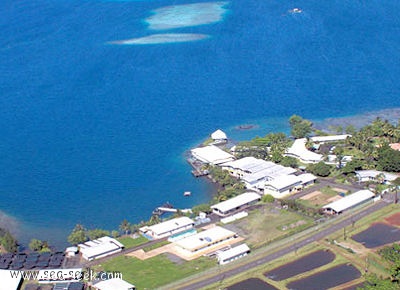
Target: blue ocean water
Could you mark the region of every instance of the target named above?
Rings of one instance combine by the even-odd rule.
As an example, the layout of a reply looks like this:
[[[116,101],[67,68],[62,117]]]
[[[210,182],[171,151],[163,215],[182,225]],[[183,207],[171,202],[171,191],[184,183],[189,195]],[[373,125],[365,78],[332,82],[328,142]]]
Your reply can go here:
[[[285,120],[294,113],[313,119],[351,115],[373,110],[400,106],[400,64],[400,33],[399,1],[357,1],[351,0],[309,1],[230,1],[226,6],[227,12],[221,21],[205,25],[177,28],[166,32],[206,34],[211,38],[193,42],[147,45],[109,45],[110,41],[151,35],[144,20],[151,15],[152,10],[171,5],[198,3],[207,1],[160,0],[142,1],[4,0],[0,12],[0,209],[19,224],[14,230],[23,242],[35,237],[60,245],[65,243],[67,235],[77,222],[91,228],[97,227],[115,229],[124,218],[134,222],[147,219],[154,207],[168,201],[178,207],[187,207],[209,200],[213,189],[207,181],[193,178],[184,158],[184,151],[194,146],[218,128],[226,130],[231,138],[242,139],[267,133],[271,130],[287,130]],[[235,131],[235,124],[256,123],[261,126],[257,131]],[[304,12],[294,14],[287,12],[297,6]],[[183,197],[182,193],[188,190],[194,192],[190,198]]]

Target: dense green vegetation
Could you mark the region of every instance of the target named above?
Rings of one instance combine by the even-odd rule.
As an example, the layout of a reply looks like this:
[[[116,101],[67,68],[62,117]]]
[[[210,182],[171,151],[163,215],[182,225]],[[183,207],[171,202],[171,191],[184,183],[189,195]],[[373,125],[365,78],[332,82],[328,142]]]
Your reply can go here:
[[[47,242],[48,241],[44,241],[36,239],[32,239],[29,244],[29,248],[33,251],[42,252],[49,252],[51,251],[50,247]]]
[[[390,246],[386,246],[379,250],[378,254],[379,253],[382,258],[390,264],[390,268],[388,269],[390,274],[390,279],[384,279],[375,275],[369,275],[366,281],[366,285],[358,289],[363,289],[370,290],[368,289],[383,290],[400,289],[400,245],[396,243]]]
[[[10,252],[17,252],[18,248],[18,243],[17,241],[11,234],[8,230],[1,228],[0,229],[0,244],[4,249],[5,251]]]
[[[81,243],[83,243],[89,240],[93,240],[104,236],[109,236],[110,232],[106,230],[98,229],[89,230],[85,228],[81,224],[77,224],[68,237],[68,242],[74,245]]]
[[[313,125],[311,121],[304,119],[298,115],[294,115],[290,117],[289,122],[291,130],[291,134],[295,139],[309,137],[312,132],[314,131],[312,125]]]

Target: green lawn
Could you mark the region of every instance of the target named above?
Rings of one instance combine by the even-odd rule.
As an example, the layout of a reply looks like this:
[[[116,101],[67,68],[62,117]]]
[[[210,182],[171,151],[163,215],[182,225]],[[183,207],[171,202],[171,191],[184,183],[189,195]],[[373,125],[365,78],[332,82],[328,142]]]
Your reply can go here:
[[[250,212],[248,217],[247,217],[232,224],[237,229],[239,234],[246,238],[246,242],[252,247],[258,248],[278,238],[285,236],[290,233],[302,229],[307,226],[312,222],[312,219],[307,217],[302,216],[296,213],[283,210],[276,209],[266,206],[266,207]]]
[[[124,236],[117,239],[120,242],[124,245],[126,249],[132,248],[136,246],[138,246],[145,243],[149,241],[149,240],[142,236],[140,236],[137,238],[135,238],[135,239],[128,236]]]
[[[162,241],[158,242],[154,244],[144,247],[143,250],[146,252],[148,252],[157,248],[161,247],[170,243],[171,242],[165,241]]]
[[[148,289],[155,289],[155,288],[172,282],[202,271],[212,266],[216,265],[215,259],[204,257],[188,262],[183,260],[177,263],[172,262],[167,256],[163,254],[143,261],[133,257],[121,256],[117,257],[102,264],[100,269],[95,270],[103,270],[108,272],[117,271],[122,273],[122,278],[127,281],[135,285],[139,290]]]

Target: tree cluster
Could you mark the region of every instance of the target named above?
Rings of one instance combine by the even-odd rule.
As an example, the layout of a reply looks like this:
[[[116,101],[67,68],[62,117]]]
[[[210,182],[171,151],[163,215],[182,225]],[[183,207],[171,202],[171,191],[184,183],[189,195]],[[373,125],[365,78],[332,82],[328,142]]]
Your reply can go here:
[[[313,124],[312,122],[297,115],[294,115],[290,117],[289,122],[291,130],[291,134],[295,139],[309,137],[313,130],[312,126]]]
[[[90,230],[86,229],[83,225],[77,224],[68,237],[68,241],[70,244],[77,245],[75,244],[83,243],[89,240],[92,240],[100,238],[104,236],[109,236],[110,232],[106,230],[100,229],[94,229]]]
[[[17,252],[18,248],[18,243],[17,241],[11,234],[8,230],[1,228],[0,229],[0,245],[8,252],[13,252],[11,253]]]
[[[51,250],[49,244],[48,245],[47,241],[44,241],[36,239],[32,239],[29,244],[29,248],[33,251],[40,252],[50,252]]]

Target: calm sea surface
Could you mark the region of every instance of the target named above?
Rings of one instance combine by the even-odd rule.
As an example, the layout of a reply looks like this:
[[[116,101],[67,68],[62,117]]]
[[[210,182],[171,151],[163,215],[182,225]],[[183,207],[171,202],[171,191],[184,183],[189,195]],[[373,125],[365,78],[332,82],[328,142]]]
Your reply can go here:
[[[53,244],[64,245],[67,235],[77,222],[91,228],[115,229],[124,218],[133,222],[148,219],[154,207],[168,201],[178,207],[188,207],[209,200],[213,189],[205,180],[193,178],[184,158],[184,151],[196,145],[218,128],[225,130],[231,138],[243,139],[277,130],[287,130],[286,119],[295,113],[311,119],[352,115],[373,110],[400,106],[400,32],[399,1],[376,0],[308,1],[249,0],[227,2],[224,13],[219,20],[208,24],[151,31],[145,21],[153,10],[167,6],[199,3],[205,1],[157,0],[148,1],[3,0],[0,16],[0,210],[5,213],[0,219],[3,223],[14,224],[13,229],[21,240],[26,242],[32,237],[50,240]],[[108,43],[117,40],[139,38],[158,33],[202,34],[209,37],[197,41],[144,45],[117,45]],[[257,123],[258,129],[243,132],[235,130],[235,125]],[[192,197],[184,198],[182,192],[192,190]],[[302,13],[287,12],[296,7],[302,9]],[[186,15],[171,15],[185,19]]]

